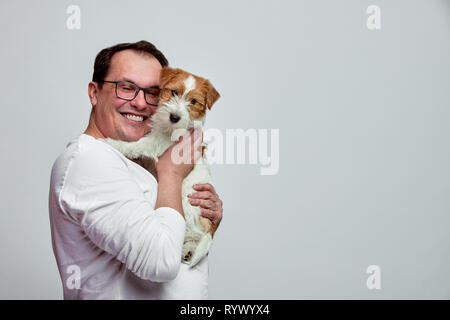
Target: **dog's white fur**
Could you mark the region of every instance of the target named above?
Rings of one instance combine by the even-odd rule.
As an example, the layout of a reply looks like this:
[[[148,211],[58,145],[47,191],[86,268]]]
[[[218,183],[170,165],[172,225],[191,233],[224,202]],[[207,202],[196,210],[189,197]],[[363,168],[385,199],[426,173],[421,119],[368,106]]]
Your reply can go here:
[[[127,157],[132,159],[143,158],[150,158],[157,162],[159,156],[175,142],[187,130],[195,126],[200,127],[204,124],[206,112],[204,116],[200,119],[191,119],[189,111],[190,101],[186,101],[186,95],[192,90],[196,89],[196,80],[190,73],[184,82],[185,90],[182,95],[175,95],[168,101],[161,102],[152,118],[151,132],[139,140],[134,142],[128,142],[116,140],[108,138],[104,140]],[[208,252],[212,243],[212,234],[211,230],[205,230],[199,219],[201,215],[199,206],[192,206],[189,201],[187,195],[196,192],[191,186],[199,184],[211,183],[211,176],[209,166],[205,157],[201,157],[194,165],[193,169],[183,181],[182,186],[182,203],[186,225],[186,233],[182,253],[182,261],[188,264],[192,267],[196,265]],[[170,114],[178,115],[180,118],[178,122],[174,123],[170,121]]]

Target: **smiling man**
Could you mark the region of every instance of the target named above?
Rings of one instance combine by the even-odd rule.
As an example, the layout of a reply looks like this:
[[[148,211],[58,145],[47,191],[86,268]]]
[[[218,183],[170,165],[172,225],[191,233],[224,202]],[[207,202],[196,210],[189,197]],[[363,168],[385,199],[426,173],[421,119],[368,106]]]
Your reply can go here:
[[[194,161],[199,157],[200,152],[192,153],[191,163],[174,163],[171,158],[172,145],[160,158],[154,169],[155,177],[141,166],[125,157],[99,138],[109,138],[128,141],[138,140],[148,132],[151,116],[157,108],[159,91],[158,83],[160,70],[169,63],[163,54],[151,44],[145,41],[121,44],[100,51],[95,60],[93,80],[89,83],[88,90],[92,108],[88,127],[85,132],[68,144],[65,150],[55,162],[52,169],[49,199],[49,208],[53,247],[63,285],[64,299],[207,299],[208,267],[207,257],[193,269],[181,263],[181,253],[185,232],[185,223],[181,199],[181,183],[192,169]],[[222,202],[210,184],[194,186],[197,191],[191,198],[191,204],[200,206],[203,215],[218,225],[222,217]],[[193,140],[192,136],[185,136],[176,144],[182,144],[182,148],[201,149],[201,139]]]
[[[132,141],[138,140],[149,131],[150,116],[156,111],[158,100],[159,90],[158,86],[160,70],[162,69],[162,64],[166,64],[165,60],[160,61],[146,52],[142,52],[131,50],[123,50],[114,54],[111,59],[109,71],[106,75],[94,74],[93,79],[88,88],[90,100],[93,107],[88,128],[85,133],[98,138],[108,137],[119,140]],[[136,97],[132,94],[138,86],[149,89],[139,91]]]

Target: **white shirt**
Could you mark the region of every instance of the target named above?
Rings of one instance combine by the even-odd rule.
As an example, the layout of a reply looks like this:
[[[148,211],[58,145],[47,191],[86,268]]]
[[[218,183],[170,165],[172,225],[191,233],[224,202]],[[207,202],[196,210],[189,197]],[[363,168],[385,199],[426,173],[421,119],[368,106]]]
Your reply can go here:
[[[181,253],[185,232],[185,219],[175,210],[166,206],[154,210],[157,197],[157,181],[149,172],[134,162],[129,160],[109,145],[83,133],[76,139],[68,144],[66,149],[57,159],[52,168],[49,198],[49,207],[53,249],[63,285],[64,299],[206,299],[208,292],[208,260],[206,256],[194,269],[181,262]]]

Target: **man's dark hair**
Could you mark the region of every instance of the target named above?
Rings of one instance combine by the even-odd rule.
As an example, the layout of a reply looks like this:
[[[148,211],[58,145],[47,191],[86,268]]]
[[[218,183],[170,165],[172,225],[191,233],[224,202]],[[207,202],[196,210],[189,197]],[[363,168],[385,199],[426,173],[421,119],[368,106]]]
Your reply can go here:
[[[152,44],[142,39],[141,41],[133,43],[123,43],[112,46],[104,49],[99,52],[96,57],[94,65],[94,70],[92,80],[98,82],[101,89],[102,85],[100,81],[104,80],[108,72],[110,65],[112,56],[117,52],[129,49],[133,50],[139,53],[147,53],[151,55],[157,59],[160,63],[162,67],[168,66],[168,61],[161,51],[160,51]]]

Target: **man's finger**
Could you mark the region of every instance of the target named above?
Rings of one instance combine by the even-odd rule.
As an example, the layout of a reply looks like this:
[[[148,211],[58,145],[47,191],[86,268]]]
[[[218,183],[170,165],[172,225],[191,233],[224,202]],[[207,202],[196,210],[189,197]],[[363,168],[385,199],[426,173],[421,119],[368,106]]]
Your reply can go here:
[[[193,186],[194,189],[198,191],[210,191],[215,194],[216,194],[214,187],[210,184],[197,184]]]
[[[214,199],[214,194],[209,191],[200,191],[188,195],[189,198],[209,199]]]
[[[202,208],[201,211],[201,215],[206,218],[210,219],[214,224],[217,224],[218,222],[217,216],[217,212],[209,209],[206,209]]]
[[[200,206],[201,208],[210,209],[217,209],[214,202],[210,200],[200,199],[189,199],[190,204],[194,206]]]

